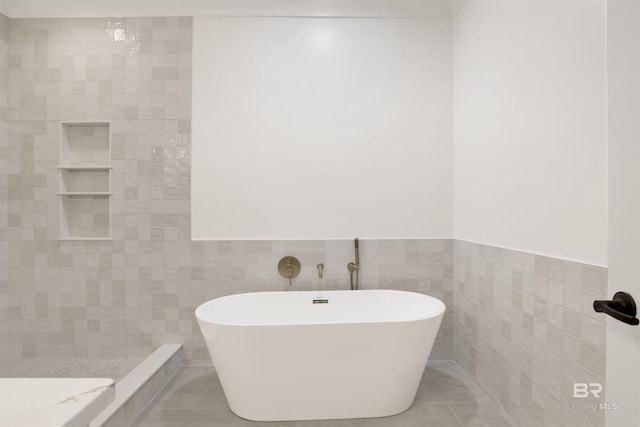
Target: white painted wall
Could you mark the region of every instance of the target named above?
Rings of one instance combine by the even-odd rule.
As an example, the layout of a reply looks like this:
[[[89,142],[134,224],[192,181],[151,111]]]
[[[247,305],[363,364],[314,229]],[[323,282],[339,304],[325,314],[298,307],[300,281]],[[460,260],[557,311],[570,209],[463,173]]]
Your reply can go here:
[[[609,180],[609,261],[608,294],[610,298],[618,291],[629,292],[635,299],[636,303],[640,305],[640,167],[640,53],[640,3],[636,0],[609,0],[607,6],[608,104]],[[640,393],[638,389],[640,378],[640,327],[627,325],[609,317],[607,321],[606,400],[618,405],[618,410],[606,412],[606,426],[611,427],[636,427],[640,419]]]
[[[458,13],[453,24],[454,55],[455,179],[455,238],[605,266],[607,262],[607,164],[605,129],[605,0],[573,1],[551,1],[469,0]]]
[[[446,20],[391,19],[194,18],[192,161],[192,239],[252,239],[361,238],[449,238],[453,233],[453,188],[451,22]]]

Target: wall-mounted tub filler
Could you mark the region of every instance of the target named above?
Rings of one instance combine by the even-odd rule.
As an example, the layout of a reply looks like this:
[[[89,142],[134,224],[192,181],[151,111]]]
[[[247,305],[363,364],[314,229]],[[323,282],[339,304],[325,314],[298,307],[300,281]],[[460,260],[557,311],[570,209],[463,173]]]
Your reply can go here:
[[[289,284],[292,285],[292,279],[298,276],[301,269],[301,265],[299,261],[295,257],[289,256],[284,256],[279,262],[277,267],[280,274],[284,278],[289,280]]]
[[[196,309],[195,314],[231,410],[240,417],[256,421],[277,421],[385,417],[403,412],[412,405],[443,316],[445,305],[437,299],[423,294],[394,290],[362,290],[358,292],[326,291],[322,294],[330,303],[309,304],[318,293],[311,291],[257,292],[231,295],[205,302]]]
[[[318,296],[312,300],[313,305],[314,304],[325,304],[329,302],[328,299],[322,296],[322,284],[324,265],[323,263],[319,263],[317,264],[318,276]]]
[[[350,273],[350,284],[351,290],[357,290],[359,282],[359,270],[360,266],[359,259],[359,239],[355,238],[354,242],[355,250],[355,262],[350,262],[347,267]],[[355,282],[354,279],[354,274],[355,276]]]

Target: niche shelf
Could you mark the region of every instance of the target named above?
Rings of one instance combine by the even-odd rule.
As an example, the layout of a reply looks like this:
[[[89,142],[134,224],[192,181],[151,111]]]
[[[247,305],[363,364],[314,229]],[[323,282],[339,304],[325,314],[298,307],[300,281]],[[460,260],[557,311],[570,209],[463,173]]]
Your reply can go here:
[[[60,163],[58,167],[59,175],[60,224],[60,240],[111,240],[111,145],[110,122],[60,122]]]

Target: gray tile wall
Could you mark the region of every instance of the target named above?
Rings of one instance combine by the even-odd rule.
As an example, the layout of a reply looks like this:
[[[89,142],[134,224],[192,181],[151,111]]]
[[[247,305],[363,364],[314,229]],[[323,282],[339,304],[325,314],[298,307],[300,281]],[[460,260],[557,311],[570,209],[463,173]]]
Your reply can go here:
[[[162,343],[182,343],[189,363],[211,363],[194,317],[194,307],[209,299],[236,292],[291,289],[278,274],[275,266],[283,255],[298,256],[304,268],[292,289],[314,289],[317,262],[324,262],[327,289],[348,288],[347,262],[353,261],[353,241],[190,241],[190,188],[191,18],[143,18],[139,19],[10,19],[9,73],[8,230],[10,346],[24,357],[135,358],[144,357]],[[59,224],[58,197],[59,121],[111,120],[113,172],[112,241],[58,241]],[[453,242],[449,240],[363,240],[361,245],[362,287],[406,289],[429,293],[453,307]],[[451,310],[445,318],[431,358],[452,358],[453,319]]]
[[[7,205],[8,201],[7,182],[7,146],[8,142],[7,125],[7,100],[8,78],[8,43],[9,21],[7,17],[0,14],[0,343],[8,343],[8,307],[9,303],[8,280],[8,248],[6,236],[7,232]],[[0,345],[0,363],[9,357],[7,345]]]
[[[597,404],[607,400],[573,399],[573,382],[604,384],[606,329],[605,315],[594,313],[592,306],[593,299],[604,299],[606,292],[607,269],[554,258],[462,241],[455,241],[455,264],[454,281],[455,305],[454,358],[473,379],[482,387],[491,399],[522,426],[604,426],[604,413]]]
[[[178,333],[178,275],[189,236],[189,176],[191,19],[146,18],[142,19],[10,19],[9,68],[8,226],[10,343],[25,357],[144,357],[156,345]],[[113,210],[114,240],[109,242],[59,241],[58,172],[60,121],[105,120],[112,121]]]

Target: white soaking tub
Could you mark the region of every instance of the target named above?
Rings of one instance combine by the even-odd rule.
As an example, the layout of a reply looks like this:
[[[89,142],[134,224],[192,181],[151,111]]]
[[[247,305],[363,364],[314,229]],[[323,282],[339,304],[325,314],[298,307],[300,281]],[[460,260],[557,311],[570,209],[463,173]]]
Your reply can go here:
[[[412,405],[445,310],[445,305],[435,298],[417,293],[392,290],[360,290],[356,291],[325,291],[320,298],[317,292],[262,292],[230,295],[205,302],[196,309],[196,316],[231,410],[240,417],[257,421],[275,421],[379,417],[393,415],[404,411]]]

